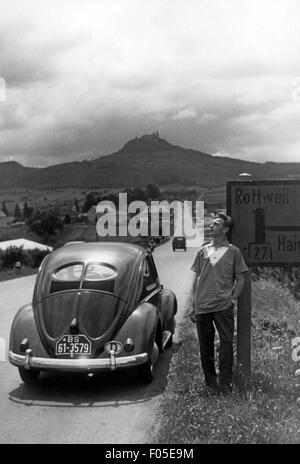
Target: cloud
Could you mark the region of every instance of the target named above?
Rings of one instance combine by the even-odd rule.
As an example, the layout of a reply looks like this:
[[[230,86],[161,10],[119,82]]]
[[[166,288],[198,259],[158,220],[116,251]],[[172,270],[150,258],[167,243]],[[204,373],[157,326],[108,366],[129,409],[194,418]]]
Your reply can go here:
[[[198,120],[199,125],[202,125],[209,124],[217,118],[218,117],[214,114],[209,113],[207,114],[203,114]]]
[[[252,0],[248,3],[237,0],[189,0],[188,5],[183,0],[113,1],[43,0],[42,5],[35,0],[11,0],[4,5],[0,20],[0,74],[7,82],[6,102],[0,101],[0,161],[7,159],[13,154],[14,158],[29,165],[42,165],[82,158],[87,154],[103,155],[116,151],[129,139],[157,129],[171,143],[213,153],[220,153],[261,161],[267,159],[280,160],[283,152],[286,160],[299,160],[298,126],[299,118],[298,93],[300,41],[299,34],[300,6],[297,0]]]
[[[177,120],[192,119],[197,117],[197,114],[195,110],[193,109],[186,108],[186,109],[179,110],[176,114],[172,116],[172,119]]]

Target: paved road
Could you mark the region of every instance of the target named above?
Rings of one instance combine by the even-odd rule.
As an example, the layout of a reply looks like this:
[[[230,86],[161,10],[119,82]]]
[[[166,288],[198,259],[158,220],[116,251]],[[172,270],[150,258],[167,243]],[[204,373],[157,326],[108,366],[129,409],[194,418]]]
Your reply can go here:
[[[170,360],[176,349],[177,336],[175,333],[173,349],[167,351],[160,357],[156,367],[155,381],[150,386],[141,386],[134,374],[122,375],[118,372],[113,375],[95,376],[89,379],[80,380],[69,376],[42,374],[40,384],[33,388],[24,385],[19,378],[18,370],[7,361],[7,351],[4,361],[0,361],[0,443],[91,443],[116,444],[147,443],[147,437],[154,420],[157,408],[166,384]],[[182,319],[190,289],[189,269],[196,251],[194,247],[185,252],[181,251],[171,252],[171,241],[154,250],[154,255],[161,281],[165,287],[175,291],[178,299],[179,307],[177,318],[177,327]],[[12,320],[18,308],[31,300],[35,276],[31,276],[0,283],[0,335],[8,348],[9,332]]]

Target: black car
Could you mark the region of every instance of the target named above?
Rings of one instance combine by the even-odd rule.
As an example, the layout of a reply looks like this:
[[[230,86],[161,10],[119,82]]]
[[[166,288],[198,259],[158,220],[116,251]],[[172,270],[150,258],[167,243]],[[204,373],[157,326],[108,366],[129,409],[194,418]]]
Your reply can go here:
[[[186,238],[182,236],[183,237],[174,237],[172,243],[172,247],[174,252],[177,249],[184,249],[182,250],[186,251]]]

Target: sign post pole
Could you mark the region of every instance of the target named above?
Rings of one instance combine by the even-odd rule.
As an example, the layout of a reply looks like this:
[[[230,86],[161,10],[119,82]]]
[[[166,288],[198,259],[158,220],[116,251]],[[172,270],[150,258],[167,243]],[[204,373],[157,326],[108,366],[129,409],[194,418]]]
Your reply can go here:
[[[247,395],[249,389],[251,364],[251,269],[245,273],[245,283],[244,288],[238,300],[237,319],[237,357],[238,379],[239,388],[243,394]]]

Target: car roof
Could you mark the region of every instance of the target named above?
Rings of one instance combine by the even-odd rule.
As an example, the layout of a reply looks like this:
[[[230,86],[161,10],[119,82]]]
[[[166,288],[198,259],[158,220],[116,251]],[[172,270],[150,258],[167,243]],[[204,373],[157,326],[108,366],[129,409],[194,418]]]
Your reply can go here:
[[[124,300],[129,301],[132,290],[131,288],[137,278],[143,257],[147,252],[145,248],[130,243],[112,242],[88,242],[84,243],[70,243],[58,249],[46,256],[41,267],[36,280],[33,301],[34,304],[49,294],[50,290],[53,272],[58,269],[72,263],[83,263],[84,265],[88,263],[100,263],[114,268],[117,274],[116,278],[114,294],[123,298]]]
[[[96,262],[107,263],[119,270],[118,269],[131,261],[135,261],[145,253],[145,249],[137,245],[121,242],[75,242],[64,245],[48,255],[47,268],[55,269],[72,262],[81,262],[85,263],[92,262]]]

